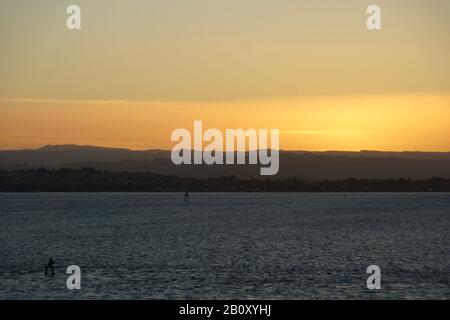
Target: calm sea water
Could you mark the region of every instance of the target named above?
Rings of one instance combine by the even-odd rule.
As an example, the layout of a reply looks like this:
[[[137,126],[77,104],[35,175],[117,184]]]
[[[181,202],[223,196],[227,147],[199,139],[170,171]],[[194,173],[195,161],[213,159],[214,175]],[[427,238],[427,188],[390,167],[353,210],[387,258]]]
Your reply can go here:
[[[184,202],[182,194],[123,193],[111,194],[35,194],[0,194],[0,299],[45,299],[50,298],[81,299],[306,299],[387,299],[450,298],[450,194],[314,194],[278,193],[192,193],[189,202]],[[377,292],[366,290],[366,268],[373,264],[380,265],[382,273],[382,289]],[[81,290],[70,291],[66,287],[66,267],[73,264],[79,265],[82,271]],[[43,267],[51,255],[55,257],[57,265],[55,277],[44,277]]]

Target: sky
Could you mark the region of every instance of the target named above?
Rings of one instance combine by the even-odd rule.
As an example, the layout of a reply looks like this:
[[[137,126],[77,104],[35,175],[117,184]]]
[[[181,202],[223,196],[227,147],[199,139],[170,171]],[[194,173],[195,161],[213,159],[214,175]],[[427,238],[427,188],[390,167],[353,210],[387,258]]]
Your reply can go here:
[[[88,0],[1,0],[0,5],[0,149],[37,148],[47,144],[83,144],[140,149],[170,149],[174,144],[170,140],[171,132],[178,128],[193,129],[193,120],[203,120],[205,128],[280,128],[280,147],[287,150],[391,150],[450,151],[450,25],[448,0],[348,0],[344,1],[328,0],[216,0]],[[72,4],[80,5],[82,12],[82,30],[69,32],[66,27],[66,7]],[[372,4],[380,5],[382,12],[382,31],[369,31],[366,27],[366,8]]]

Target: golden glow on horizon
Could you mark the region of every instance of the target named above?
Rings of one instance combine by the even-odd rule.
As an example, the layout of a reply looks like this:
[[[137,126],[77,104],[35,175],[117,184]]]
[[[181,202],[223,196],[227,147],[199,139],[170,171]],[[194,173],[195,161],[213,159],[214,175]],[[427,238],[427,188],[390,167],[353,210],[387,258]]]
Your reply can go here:
[[[280,128],[280,147],[285,150],[370,150],[415,151],[450,151],[450,94],[397,94],[392,95],[308,97],[226,102],[179,102],[165,103],[110,101],[49,101],[43,100],[3,101],[0,111],[0,149],[36,148],[49,144],[69,144],[92,145],[138,149],[171,149],[174,145],[170,140],[171,131],[178,128],[193,130],[193,120],[202,120],[205,128],[217,128],[221,130],[228,128]]]
[[[173,145],[169,137],[175,128],[193,129],[193,120],[202,120],[205,128],[280,128],[280,147],[287,150],[385,150],[450,151],[450,25],[448,0],[377,0],[382,10],[383,28],[379,31],[368,31],[366,25],[368,0],[282,0],[165,1],[117,0],[77,0],[82,10],[82,31],[68,31],[65,24],[67,1],[42,0],[38,1],[0,1],[0,149],[38,148],[47,144],[74,144],[141,149],[170,149]]]

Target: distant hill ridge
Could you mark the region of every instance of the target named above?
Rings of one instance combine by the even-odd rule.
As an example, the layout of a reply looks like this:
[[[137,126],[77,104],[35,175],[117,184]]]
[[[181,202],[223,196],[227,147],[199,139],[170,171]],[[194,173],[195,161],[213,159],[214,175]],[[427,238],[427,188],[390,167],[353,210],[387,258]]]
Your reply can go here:
[[[104,147],[85,145],[67,144],[65,145],[48,145],[44,146],[41,148],[37,149],[37,151],[78,151],[82,150],[103,151],[131,151],[130,149],[122,148],[114,148]]]
[[[399,152],[395,151],[380,151],[372,150],[350,151],[340,151],[336,150],[322,151],[309,151],[305,150],[285,151],[281,150],[282,153],[305,154],[323,155],[344,156],[359,156],[383,158],[390,157],[398,158],[417,159],[444,160],[450,160],[450,152],[434,152],[412,151],[403,151]],[[69,144],[65,144],[63,145],[47,145],[37,149],[7,150],[0,150],[0,155],[3,153],[14,153],[24,151],[103,151],[110,152],[117,151],[115,152],[144,153],[155,152],[159,153],[171,151],[159,149],[135,150],[124,148],[118,148],[97,146]]]
[[[259,178],[259,166],[243,165],[187,165],[177,166],[173,165],[170,159],[170,150],[133,150],[122,148],[113,148],[94,146],[69,145],[48,145],[39,149],[11,150],[0,151],[0,169],[7,170],[27,169],[40,167],[51,168],[73,168],[90,167],[101,170],[141,172],[152,172],[158,174],[199,177],[200,178],[234,175],[241,178]],[[369,151],[365,150],[357,152],[339,151],[309,152],[311,151],[280,151],[280,171],[278,176],[271,178],[299,177],[310,179],[327,179],[360,178],[384,179],[389,178],[409,178],[424,179],[432,177],[439,177],[450,178],[450,152],[401,152]]]

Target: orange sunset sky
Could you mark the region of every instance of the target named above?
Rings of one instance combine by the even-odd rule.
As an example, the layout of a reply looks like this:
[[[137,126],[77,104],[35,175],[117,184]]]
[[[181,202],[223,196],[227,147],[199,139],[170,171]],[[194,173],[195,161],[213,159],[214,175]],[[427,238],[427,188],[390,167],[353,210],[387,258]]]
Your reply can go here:
[[[58,0],[22,1],[5,0],[0,3],[0,149],[38,148],[47,144],[75,144],[144,149],[170,149],[174,144],[170,139],[171,132],[178,128],[193,129],[193,120],[202,120],[205,128],[280,128],[280,147],[286,150],[389,150],[450,151],[450,19],[450,2],[446,0],[346,1],[283,0],[279,1],[264,0],[228,1],[193,0],[151,1],[129,0],[64,1]],[[82,8],[82,31],[68,31],[65,26],[66,6],[77,3]],[[382,8],[382,31],[369,31],[366,27],[366,7],[375,2]]]

